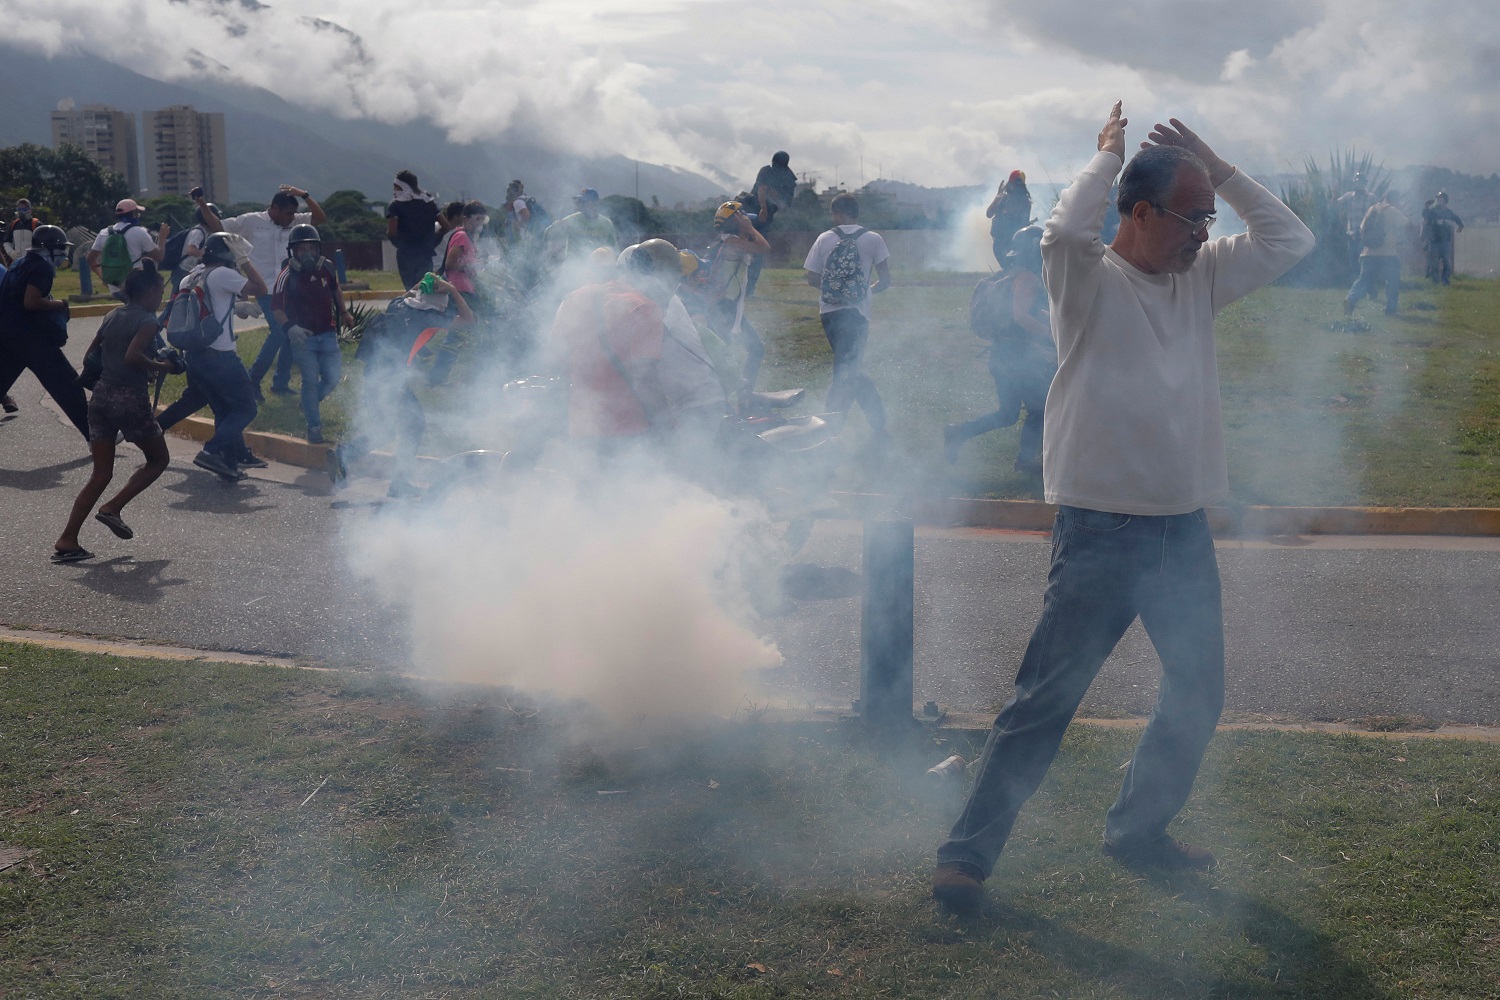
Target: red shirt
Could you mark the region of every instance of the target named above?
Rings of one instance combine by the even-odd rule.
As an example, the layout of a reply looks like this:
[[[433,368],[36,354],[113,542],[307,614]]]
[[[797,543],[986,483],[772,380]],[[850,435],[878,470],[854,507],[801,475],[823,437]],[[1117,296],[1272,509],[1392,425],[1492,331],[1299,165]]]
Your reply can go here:
[[[338,314],[336,293],[338,288],[337,279],[332,266],[325,257],[317,270],[311,273],[293,272],[289,263],[283,266],[276,280],[272,295],[272,308],[285,312],[289,324],[300,326],[316,334],[336,330]]]
[[[614,437],[646,433],[650,428],[647,412],[617,362],[629,369],[633,363],[660,359],[665,334],[661,307],[631,287],[615,280],[604,285],[590,285],[572,292],[559,307],[552,335],[566,355],[570,383],[569,404],[569,431],[573,437]]]

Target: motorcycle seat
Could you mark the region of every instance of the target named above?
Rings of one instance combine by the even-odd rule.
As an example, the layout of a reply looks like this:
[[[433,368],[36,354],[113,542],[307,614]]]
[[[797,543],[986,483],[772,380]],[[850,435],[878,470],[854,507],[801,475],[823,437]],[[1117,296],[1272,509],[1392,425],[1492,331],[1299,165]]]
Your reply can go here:
[[[811,415],[794,419],[782,425],[759,433],[758,437],[767,444],[784,451],[804,451],[822,444],[834,436],[832,425],[820,417]]]
[[[776,409],[785,408],[799,403],[806,395],[806,388],[798,388],[771,392],[749,392],[744,396],[751,404]]]

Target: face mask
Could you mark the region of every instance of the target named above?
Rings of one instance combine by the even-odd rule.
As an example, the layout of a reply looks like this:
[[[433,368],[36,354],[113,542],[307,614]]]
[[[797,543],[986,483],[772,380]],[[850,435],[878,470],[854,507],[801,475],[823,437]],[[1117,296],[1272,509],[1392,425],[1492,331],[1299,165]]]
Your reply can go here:
[[[43,255],[46,260],[56,268],[62,265],[67,259],[67,254],[65,250],[49,249],[43,251]]]
[[[321,256],[318,250],[308,249],[298,249],[294,255],[293,260],[296,265],[298,270],[309,270],[315,267],[319,261]]]
[[[32,214],[32,210],[29,208],[17,208],[17,216],[22,219],[29,219]]]

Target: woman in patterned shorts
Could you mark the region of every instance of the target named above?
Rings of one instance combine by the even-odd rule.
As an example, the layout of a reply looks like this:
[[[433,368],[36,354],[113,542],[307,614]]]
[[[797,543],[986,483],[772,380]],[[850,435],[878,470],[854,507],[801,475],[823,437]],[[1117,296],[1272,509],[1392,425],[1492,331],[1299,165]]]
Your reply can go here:
[[[94,518],[124,540],[134,535],[120,516],[125,505],[159,477],[169,464],[169,452],[151,408],[148,385],[155,373],[181,370],[173,363],[156,360],[154,346],[165,281],[151,260],[144,258],[126,279],[123,288],[125,304],[107,315],[90,349],[101,348],[102,372],[88,405],[89,438],[94,471],[74,502],[66,527],[56,541],[51,559],[56,564],[92,558],[92,554],[80,545],[78,535],[84,521],[112,479],[117,434],[142,448],[146,461],[114,496],[101,505]]]

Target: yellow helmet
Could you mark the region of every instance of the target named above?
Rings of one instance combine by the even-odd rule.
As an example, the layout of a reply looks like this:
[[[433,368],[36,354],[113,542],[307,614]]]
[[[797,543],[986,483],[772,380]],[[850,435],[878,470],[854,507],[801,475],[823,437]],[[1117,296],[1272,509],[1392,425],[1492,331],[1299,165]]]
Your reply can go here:
[[[713,220],[714,228],[719,228],[729,219],[742,210],[742,203],[738,201],[727,201],[720,206],[716,211]]]

